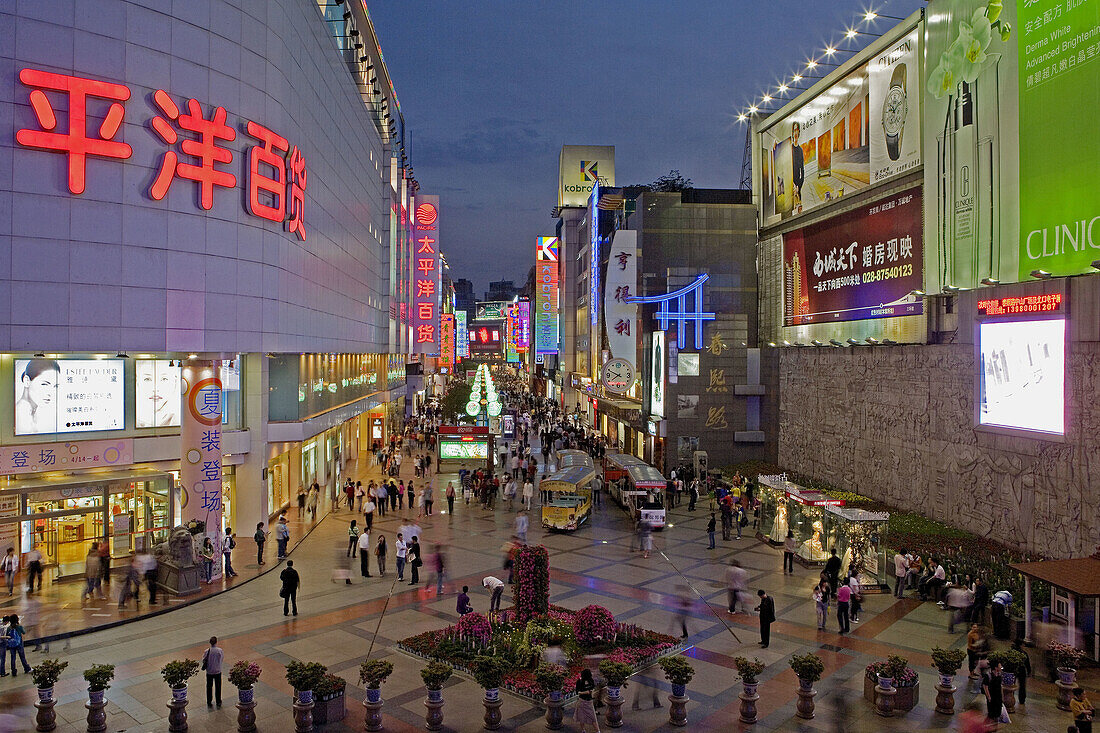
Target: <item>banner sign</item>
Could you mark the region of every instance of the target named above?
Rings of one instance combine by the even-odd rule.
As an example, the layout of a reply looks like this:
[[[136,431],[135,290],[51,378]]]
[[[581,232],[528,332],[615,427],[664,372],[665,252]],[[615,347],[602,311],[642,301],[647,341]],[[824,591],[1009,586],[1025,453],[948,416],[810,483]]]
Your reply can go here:
[[[538,237],[536,255],[535,342],[536,354],[557,354],[559,337],[559,241],[557,237]]]
[[[531,304],[529,300],[519,300],[516,304],[515,343],[517,350],[523,352],[530,348],[531,344]]]
[[[133,463],[133,439],[113,440],[105,440],[8,446],[0,447],[0,475],[8,475],[116,466],[125,466]]]
[[[923,301],[910,293],[921,288],[923,255],[921,187],[915,187],[807,227],[783,234],[784,326],[884,318],[923,313]]]
[[[807,99],[797,110],[771,123],[759,133],[761,172],[761,222],[764,227],[814,209],[918,167],[922,161],[921,112],[920,33],[912,27],[864,65],[860,65],[821,93]]]
[[[463,309],[455,312],[454,316],[455,322],[455,345],[457,358],[465,358],[469,356],[469,340],[467,326],[467,313]]]
[[[650,414],[655,417],[665,417],[665,331],[655,330],[652,334],[652,340],[650,358]]]
[[[432,195],[417,195],[413,218],[412,314],[413,354],[440,355],[439,323],[441,270],[439,258],[439,197]]]
[[[14,435],[21,435],[120,430],[124,428],[124,359],[66,359],[58,360],[42,357],[15,360],[14,396],[15,400]]]
[[[221,447],[222,403],[222,386],[214,362],[201,362],[187,361],[183,367],[181,376],[184,387],[184,396],[181,425],[180,499],[182,514],[180,520],[185,526],[189,521],[205,522],[205,536],[213,538],[215,547],[219,546],[218,538],[222,528],[222,451]],[[216,572],[220,574],[220,563],[215,563]]]
[[[455,318],[453,314],[442,314],[440,317],[441,341],[441,359],[443,366],[450,367],[454,365],[455,349]]]
[[[604,294],[604,320],[611,357],[628,361],[632,366],[636,364],[637,354],[637,326],[638,306],[629,299],[636,295],[637,283],[637,231],[619,230],[614,234],[609,254]]]

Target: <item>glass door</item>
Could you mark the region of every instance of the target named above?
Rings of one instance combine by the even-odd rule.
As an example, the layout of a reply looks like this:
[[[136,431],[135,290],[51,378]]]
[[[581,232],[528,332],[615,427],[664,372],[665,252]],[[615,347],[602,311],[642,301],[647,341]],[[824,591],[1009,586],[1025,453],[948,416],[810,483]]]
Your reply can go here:
[[[71,492],[51,492],[28,495],[28,512],[35,517],[24,525],[31,525],[33,539],[42,553],[44,565],[48,567],[57,567],[57,577],[83,575],[85,566],[85,560],[93,542],[104,538],[104,518],[102,494],[83,496],[73,496]]]

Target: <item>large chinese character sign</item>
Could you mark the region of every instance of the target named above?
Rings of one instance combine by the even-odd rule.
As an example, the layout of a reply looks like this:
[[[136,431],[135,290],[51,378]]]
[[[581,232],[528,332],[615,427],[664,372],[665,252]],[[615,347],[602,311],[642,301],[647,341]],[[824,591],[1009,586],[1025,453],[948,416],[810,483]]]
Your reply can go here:
[[[439,251],[439,196],[417,196],[413,219],[414,236],[411,278],[412,282],[412,353],[439,355],[441,342],[440,333],[440,298],[439,294],[441,278]]]
[[[203,522],[205,526],[205,536],[212,538],[215,543],[220,539],[223,509],[222,496],[222,451],[221,447],[222,415],[222,385],[214,363],[205,361],[188,361],[183,368],[182,376],[184,394],[181,427],[180,499],[182,524],[192,521]]]

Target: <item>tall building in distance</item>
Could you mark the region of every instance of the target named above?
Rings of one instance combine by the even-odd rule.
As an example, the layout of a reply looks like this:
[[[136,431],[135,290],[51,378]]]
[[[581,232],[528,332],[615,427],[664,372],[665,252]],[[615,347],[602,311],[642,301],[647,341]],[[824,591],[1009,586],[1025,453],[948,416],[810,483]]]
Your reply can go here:
[[[455,304],[455,311],[465,311],[472,317],[474,313],[476,300],[473,284],[470,280],[464,278],[460,278],[453,281]]]
[[[519,294],[522,289],[517,287],[512,279],[489,282],[489,288],[486,292],[485,301],[511,301],[515,296]]]

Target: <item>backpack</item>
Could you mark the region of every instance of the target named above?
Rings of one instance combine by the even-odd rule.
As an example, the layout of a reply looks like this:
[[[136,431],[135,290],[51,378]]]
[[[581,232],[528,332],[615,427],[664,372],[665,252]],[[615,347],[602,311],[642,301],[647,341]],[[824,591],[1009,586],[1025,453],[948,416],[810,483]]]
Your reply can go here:
[[[229,539],[229,546],[230,550],[235,549],[236,545],[235,538],[231,535]]]
[[[9,636],[7,640],[7,647],[10,649],[16,649],[23,645],[22,635],[18,626],[11,626],[9,629]]]

